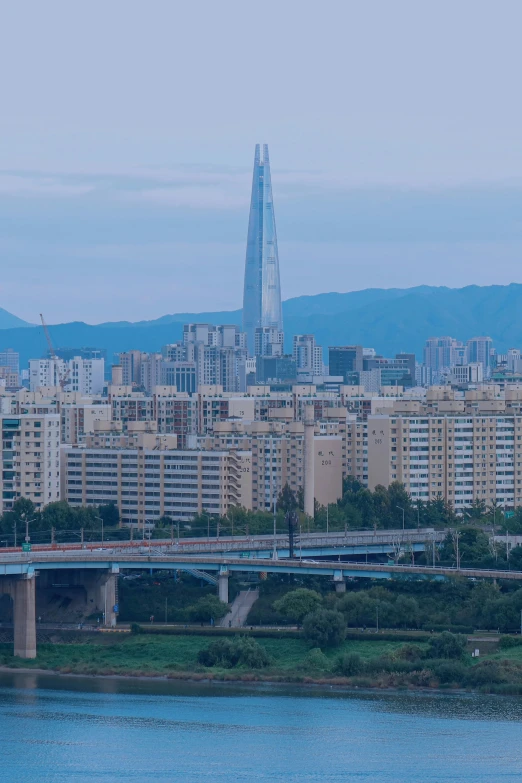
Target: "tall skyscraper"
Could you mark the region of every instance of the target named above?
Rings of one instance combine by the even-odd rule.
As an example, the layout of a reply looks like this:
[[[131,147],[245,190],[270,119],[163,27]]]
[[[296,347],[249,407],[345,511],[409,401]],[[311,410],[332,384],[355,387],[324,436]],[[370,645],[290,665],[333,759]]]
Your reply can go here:
[[[283,332],[283,327],[277,241],[275,218],[273,205],[268,145],[263,145],[263,160],[259,144],[255,147],[255,154],[245,267],[243,310],[243,330],[247,335],[248,348],[250,355],[254,355],[255,345],[255,330],[259,327],[271,327]]]

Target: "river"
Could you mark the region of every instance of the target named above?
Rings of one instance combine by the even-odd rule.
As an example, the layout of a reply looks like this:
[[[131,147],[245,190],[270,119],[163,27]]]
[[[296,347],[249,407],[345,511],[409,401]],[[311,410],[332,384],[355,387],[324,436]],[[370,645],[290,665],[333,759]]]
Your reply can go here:
[[[522,780],[522,699],[506,697],[428,693],[359,693],[291,687],[256,687],[114,679],[69,678],[52,675],[0,673],[0,783],[113,783],[156,783],[163,780],[184,783],[251,781],[325,783],[352,781],[359,783],[502,783]]]

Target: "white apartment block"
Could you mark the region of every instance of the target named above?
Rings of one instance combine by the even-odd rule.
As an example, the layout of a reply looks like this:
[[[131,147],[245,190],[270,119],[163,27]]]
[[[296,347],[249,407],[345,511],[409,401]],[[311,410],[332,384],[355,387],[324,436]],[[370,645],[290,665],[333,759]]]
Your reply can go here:
[[[60,499],[60,418],[58,414],[33,415],[26,414],[19,416],[0,416],[0,422],[2,433],[2,465],[0,514],[9,510],[18,498],[24,497],[32,501],[36,508],[41,508],[49,503]]]
[[[65,361],[59,358],[55,359],[37,359],[29,361],[29,371],[30,391],[35,391],[39,389],[52,387],[59,388],[62,382],[66,391],[78,392],[84,395],[97,395],[102,393],[104,388],[104,359],[84,359],[80,357],[75,357],[69,361]]]
[[[488,505],[497,502],[506,508],[522,505],[522,417],[515,415],[478,415],[415,416],[383,415],[368,416],[368,453],[369,487],[373,490],[378,483],[386,486],[395,479],[403,484],[414,500],[428,501],[440,497],[450,502],[459,511],[469,507],[475,499],[482,500]]]
[[[295,335],[293,339],[293,357],[296,363],[296,367],[298,376],[302,375],[311,376],[323,376],[323,352],[322,347],[317,345],[315,339],[314,335],[308,334],[306,335]]]

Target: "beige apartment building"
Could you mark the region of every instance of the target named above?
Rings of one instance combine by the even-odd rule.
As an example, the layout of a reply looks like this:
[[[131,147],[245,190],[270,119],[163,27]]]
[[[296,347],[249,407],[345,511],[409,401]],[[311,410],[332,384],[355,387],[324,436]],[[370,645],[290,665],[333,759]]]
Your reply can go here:
[[[296,494],[304,486],[305,478],[304,443],[304,424],[300,422],[245,422],[232,420],[215,423],[212,434],[198,440],[205,448],[239,450],[252,455],[250,468],[252,491],[250,507],[257,510],[271,509],[275,499],[287,483]],[[335,503],[342,495],[342,484],[345,460],[345,444],[343,422],[331,420],[315,424],[313,444],[313,475],[314,497],[321,506]]]
[[[98,505],[114,502],[120,510],[122,523],[142,525],[156,520],[162,516],[171,516],[174,520],[188,522],[197,514],[225,515],[229,507],[241,505],[250,509],[251,481],[248,469],[250,455],[234,451],[178,450],[176,435],[157,434],[152,426],[124,434],[113,425],[100,423],[94,436],[88,437],[86,448],[66,447],[62,449],[62,497],[72,505]]]
[[[25,414],[17,416],[4,415],[0,416],[0,422],[2,434],[2,461],[0,514],[10,509],[20,496],[31,500],[38,509],[49,503],[60,499],[60,418],[58,414],[47,414],[41,415]]]
[[[388,414],[368,417],[368,486],[373,490],[379,483],[387,487],[392,480],[402,482],[413,500],[426,501],[441,497],[452,503],[457,511],[469,507],[475,499],[482,500],[488,505],[497,502],[506,508],[522,505],[522,416],[516,415],[478,413],[474,415],[398,415]]]

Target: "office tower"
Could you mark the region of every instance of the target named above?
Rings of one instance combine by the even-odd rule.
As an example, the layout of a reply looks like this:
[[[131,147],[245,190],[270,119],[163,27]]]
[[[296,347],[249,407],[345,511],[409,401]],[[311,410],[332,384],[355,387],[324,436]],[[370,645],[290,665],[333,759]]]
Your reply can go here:
[[[359,372],[365,369],[372,369],[370,368],[363,368],[363,347],[358,345],[349,346],[329,347],[329,372],[331,376],[340,376],[345,377],[346,373],[350,373],[355,371]]]
[[[492,364],[493,342],[490,337],[476,337],[467,341],[467,359],[468,363],[478,363],[482,364],[484,372],[484,377],[489,377]]]
[[[14,351],[11,349],[7,349],[0,352],[0,367],[8,367],[10,372],[14,374],[19,374],[19,353]]]
[[[259,327],[272,327],[282,333],[283,327],[276,228],[273,204],[268,146],[263,144],[263,157],[261,161],[260,146],[256,144],[245,266],[243,309],[243,330],[247,335],[249,355],[254,355],[255,345],[255,330]]]

